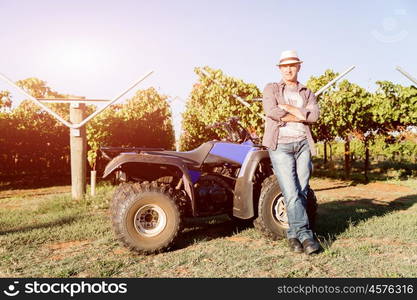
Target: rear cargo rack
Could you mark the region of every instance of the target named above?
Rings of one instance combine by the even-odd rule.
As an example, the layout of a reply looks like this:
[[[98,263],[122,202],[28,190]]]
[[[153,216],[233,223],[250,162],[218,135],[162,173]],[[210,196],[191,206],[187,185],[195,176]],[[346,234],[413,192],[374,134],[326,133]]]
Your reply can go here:
[[[104,158],[110,160],[121,153],[139,153],[143,151],[162,151],[166,149],[162,148],[156,148],[136,147],[111,147],[103,146],[105,147],[100,147],[100,150]]]

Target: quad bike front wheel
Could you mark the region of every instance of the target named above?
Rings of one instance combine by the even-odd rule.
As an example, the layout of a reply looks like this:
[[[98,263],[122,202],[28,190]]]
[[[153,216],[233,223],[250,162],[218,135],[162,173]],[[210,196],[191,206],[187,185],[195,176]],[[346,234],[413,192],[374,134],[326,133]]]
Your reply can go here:
[[[179,209],[172,196],[170,190],[154,182],[152,183],[127,183],[120,185],[114,194],[111,205],[112,225],[117,238],[123,245],[136,252],[146,254],[158,252],[162,251],[170,247],[174,242],[180,229],[181,221],[181,217]]]
[[[254,223],[256,228],[262,232],[266,236],[274,240],[286,238],[289,226],[285,202],[275,175],[272,175],[264,180],[260,195],[258,207],[258,217]],[[309,189],[307,196],[307,206],[306,208],[309,221],[310,230],[314,230],[317,210],[317,200],[314,194],[313,190]]]

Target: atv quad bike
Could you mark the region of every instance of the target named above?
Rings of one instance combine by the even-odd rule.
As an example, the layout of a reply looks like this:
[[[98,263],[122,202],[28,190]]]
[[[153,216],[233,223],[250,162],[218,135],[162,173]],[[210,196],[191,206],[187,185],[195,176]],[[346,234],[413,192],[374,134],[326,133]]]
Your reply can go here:
[[[192,151],[185,152],[167,151],[160,149],[103,147],[101,151],[106,158],[110,160],[105,169],[103,178],[113,175],[115,180],[120,183],[114,194],[110,207],[113,228],[117,238],[123,245],[136,252],[146,254],[158,252],[165,250],[174,244],[181,231],[184,218],[211,216],[227,214],[234,220],[254,220],[255,226],[265,235],[273,239],[285,238],[288,225],[285,203],[271,165],[268,152],[263,146],[259,145],[259,140],[240,125],[237,118],[233,117],[226,122],[214,124],[210,127],[224,128],[228,133],[228,139],[224,141],[208,141]],[[311,188],[308,193],[307,210],[311,228],[314,227],[317,205],[317,201]]]

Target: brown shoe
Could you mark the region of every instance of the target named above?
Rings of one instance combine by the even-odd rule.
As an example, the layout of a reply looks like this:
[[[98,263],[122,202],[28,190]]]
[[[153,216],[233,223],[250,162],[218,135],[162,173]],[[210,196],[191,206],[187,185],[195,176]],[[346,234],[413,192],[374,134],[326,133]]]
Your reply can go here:
[[[309,238],[305,240],[304,240],[302,244],[304,251],[305,254],[310,255],[314,253],[317,253],[320,249],[320,244],[313,239]]]
[[[292,238],[288,239],[289,246],[291,251],[297,253],[301,253],[303,252],[303,248],[300,242],[297,238]]]

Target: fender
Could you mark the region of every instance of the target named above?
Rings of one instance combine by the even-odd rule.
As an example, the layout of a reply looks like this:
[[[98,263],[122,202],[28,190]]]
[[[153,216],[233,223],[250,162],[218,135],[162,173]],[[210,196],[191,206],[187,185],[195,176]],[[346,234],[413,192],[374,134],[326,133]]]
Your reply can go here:
[[[187,167],[184,163],[180,158],[167,155],[162,155],[143,153],[138,154],[136,153],[122,153],[110,161],[106,166],[102,177],[105,178],[118,168],[127,163],[137,163],[139,164],[144,163],[148,164],[171,165],[177,167],[181,172],[185,190],[187,194],[191,200],[191,206],[193,215],[195,215],[195,200],[194,191],[191,179]]]
[[[253,177],[261,160],[265,159],[269,159],[269,154],[267,150],[257,150],[249,153],[245,159],[236,181],[234,193],[233,206],[233,215],[239,218],[243,219],[247,219],[251,218],[255,215],[253,202]]]

